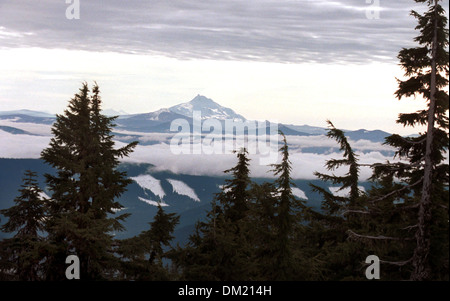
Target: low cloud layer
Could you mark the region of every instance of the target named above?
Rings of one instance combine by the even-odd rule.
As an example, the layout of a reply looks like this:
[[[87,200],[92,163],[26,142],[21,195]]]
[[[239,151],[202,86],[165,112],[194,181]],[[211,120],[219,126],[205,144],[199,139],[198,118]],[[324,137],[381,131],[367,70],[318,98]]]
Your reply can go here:
[[[236,165],[236,155],[231,152],[233,141],[227,141],[223,143],[219,139],[219,148],[215,148],[215,152],[206,152],[211,149],[199,143],[184,145],[185,152],[175,152],[170,142],[174,134],[154,133],[141,133],[144,141],[154,141],[154,144],[147,145],[139,144],[129,157],[123,159],[124,162],[154,164],[154,171],[170,171],[178,174],[224,176],[224,171]],[[326,160],[343,157],[338,150],[338,146],[334,140],[322,136],[287,136],[290,152],[290,160],[293,166],[292,175],[293,179],[314,179],[314,171],[326,173],[325,164]],[[1,121],[0,125],[12,125],[36,135],[17,135],[0,130],[0,158],[39,158],[42,150],[48,146],[51,138],[49,132],[50,126],[25,123],[7,123],[10,121]],[[279,145],[273,139],[271,144],[264,148],[265,152],[261,152],[261,148],[245,145],[249,150],[249,156],[251,160],[251,172],[253,177],[265,177],[270,178],[274,176],[270,164],[281,162],[281,156],[278,152]],[[359,157],[360,163],[371,164],[394,159],[386,152],[393,152],[392,148],[381,144],[363,140],[350,141]],[[371,176],[371,169],[367,167],[361,167],[361,178],[366,179]],[[312,152],[313,148],[326,149],[323,153]],[[116,147],[126,146],[125,142],[116,141]],[[137,135],[137,132],[123,132],[123,134]],[[337,170],[336,174],[342,174],[346,170]],[[243,145],[234,145],[237,150]],[[254,141],[246,141],[253,145]],[[200,150],[195,154],[194,149]]]
[[[12,158],[16,159],[25,158],[39,158],[41,151],[49,145],[51,137],[49,136],[18,135],[16,135],[0,130],[0,158]]]
[[[174,154],[169,143],[160,143],[152,145],[138,145],[133,153],[129,157],[124,159],[124,162],[139,163],[150,163],[155,166],[152,170],[159,171],[170,171],[178,174],[224,176],[224,171],[236,165],[236,155],[230,152],[222,152],[206,154],[205,153],[195,154],[191,152]],[[342,153],[338,152],[336,143],[324,136],[314,136],[307,139],[295,139],[295,136],[288,136],[287,139],[290,144],[290,159],[293,168],[292,173],[292,178],[297,179],[315,179],[314,172],[329,173],[325,167],[326,161],[332,158],[338,159],[342,157]],[[395,161],[392,156],[381,153],[387,151],[394,151],[386,146],[368,141],[360,140],[356,142],[351,141],[354,146],[360,163],[365,164],[371,164],[389,161]],[[250,152],[249,157],[251,161],[250,166],[252,177],[259,177],[270,178],[274,177],[271,166],[262,162],[267,162],[268,154],[260,154]],[[302,148],[324,147],[323,146],[331,147],[329,152],[321,153],[303,152]],[[370,167],[362,166],[360,170],[361,179],[366,180],[372,175],[372,171]],[[347,171],[344,169],[339,169],[333,172],[338,175],[342,175]],[[276,161],[270,163],[279,163],[282,156],[276,153]],[[125,143],[118,142],[117,147],[125,146]],[[191,149],[202,146],[193,144]],[[368,152],[370,146],[374,148]],[[300,142],[303,144],[295,144]]]

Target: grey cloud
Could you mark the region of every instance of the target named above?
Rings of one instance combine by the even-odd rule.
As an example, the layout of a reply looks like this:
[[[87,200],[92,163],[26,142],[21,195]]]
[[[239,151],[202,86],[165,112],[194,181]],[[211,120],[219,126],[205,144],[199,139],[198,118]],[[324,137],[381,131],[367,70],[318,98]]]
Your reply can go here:
[[[2,0],[0,7],[0,27],[18,35],[0,35],[0,47],[32,47],[59,48],[151,54],[159,54],[182,59],[202,58],[211,59],[240,59],[281,62],[364,62],[381,59],[395,61],[398,50],[413,43],[415,21],[408,13],[415,6],[412,0],[391,1],[381,0],[380,19],[368,19],[365,14],[371,5],[362,0],[333,1],[283,0],[178,0],[174,1],[160,0],[103,0],[80,0],[81,20],[66,20],[65,11],[68,6],[65,1],[55,0],[28,1],[22,0]],[[33,35],[20,35],[25,32]]]

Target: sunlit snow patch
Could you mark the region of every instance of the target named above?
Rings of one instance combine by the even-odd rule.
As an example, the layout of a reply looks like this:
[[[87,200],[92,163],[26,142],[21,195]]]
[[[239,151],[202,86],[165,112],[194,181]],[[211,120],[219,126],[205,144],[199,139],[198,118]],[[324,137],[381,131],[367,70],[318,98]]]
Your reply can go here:
[[[308,199],[305,193],[300,189],[296,187],[292,187],[292,191],[293,195],[301,199],[308,200]]]
[[[173,191],[181,195],[183,195],[187,196],[195,201],[200,202],[200,200],[199,198],[193,189],[183,182],[178,180],[171,179],[167,179],[168,182],[172,185],[173,189]]]
[[[47,200],[51,199],[45,192],[41,191],[39,194],[39,198],[42,200]]]
[[[133,180],[140,186],[144,189],[148,189],[149,190],[154,194],[162,199],[165,195],[165,193],[161,185],[161,184],[160,180],[156,179],[153,177],[149,175],[140,175],[136,177],[131,177],[132,181]]]
[[[161,205],[160,206],[162,207],[169,206],[169,205],[163,202],[158,202],[150,200],[140,197],[138,197],[139,199],[140,200],[150,205],[157,206]]]

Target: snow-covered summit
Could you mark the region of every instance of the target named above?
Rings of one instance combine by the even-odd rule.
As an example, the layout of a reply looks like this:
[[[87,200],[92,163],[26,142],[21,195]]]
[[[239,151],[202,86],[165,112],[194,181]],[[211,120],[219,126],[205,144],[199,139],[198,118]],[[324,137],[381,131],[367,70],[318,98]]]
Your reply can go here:
[[[237,118],[243,121],[247,120],[243,116],[238,114],[231,109],[222,106],[217,103],[211,99],[201,95],[198,95],[190,101],[185,103],[180,104],[169,108],[170,111],[184,116],[192,118],[194,111],[201,111],[201,119],[208,119],[213,118],[221,120],[232,119],[236,120]]]

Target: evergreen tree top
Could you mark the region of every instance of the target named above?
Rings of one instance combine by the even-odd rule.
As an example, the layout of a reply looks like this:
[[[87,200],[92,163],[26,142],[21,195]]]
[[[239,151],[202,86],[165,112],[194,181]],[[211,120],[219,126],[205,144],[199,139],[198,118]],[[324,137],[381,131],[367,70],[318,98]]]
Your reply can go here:
[[[38,183],[36,178],[37,176],[36,172],[27,170],[23,179],[22,187],[19,191],[20,195],[14,199],[15,205],[7,209],[0,210],[0,213],[9,219],[0,229],[5,232],[11,233],[12,232],[17,232],[14,237],[31,237],[38,238],[38,231],[43,231],[45,227],[46,209],[46,201],[42,195],[43,191],[39,188]]]

